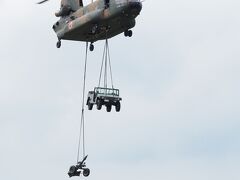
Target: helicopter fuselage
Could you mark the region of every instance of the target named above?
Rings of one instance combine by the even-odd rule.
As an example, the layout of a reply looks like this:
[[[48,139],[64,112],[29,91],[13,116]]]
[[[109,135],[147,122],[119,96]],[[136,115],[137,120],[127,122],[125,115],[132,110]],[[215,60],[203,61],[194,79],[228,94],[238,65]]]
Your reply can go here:
[[[110,0],[107,5],[105,0],[97,0],[92,3],[86,6],[82,7],[66,16],[61,17],[53,26],[53,28],[57,35],[58,39],[78,41],[93,42],[104,39],[113,37],[134,27],[135,25],[135,19],[139,14],[142,8],[142,3],[138,0]]]

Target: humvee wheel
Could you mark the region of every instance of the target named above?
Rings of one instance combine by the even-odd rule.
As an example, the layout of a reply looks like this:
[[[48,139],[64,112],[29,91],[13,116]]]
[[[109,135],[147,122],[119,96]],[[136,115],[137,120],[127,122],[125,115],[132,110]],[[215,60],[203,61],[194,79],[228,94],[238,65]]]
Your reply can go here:
[[[88,104],[88,110],[92,110],[93,108],[93,104],[88,101],[87,106]]]
[[[97,109],[100,110],[101,110],[102,106],[102,101],[98,99],[97,102]]]
[[[116,108],[116,112],[120,112],[121,106],[120,102],[118,100],[116,103],[115,110]]]
[[[106,108],[107,112],[111,112],[112,106],[113,105],[106,105]]]
[[[86,168],[87,169],[83,169],[83,176],[87,177],[88,176],[90,175],[90,169]]]

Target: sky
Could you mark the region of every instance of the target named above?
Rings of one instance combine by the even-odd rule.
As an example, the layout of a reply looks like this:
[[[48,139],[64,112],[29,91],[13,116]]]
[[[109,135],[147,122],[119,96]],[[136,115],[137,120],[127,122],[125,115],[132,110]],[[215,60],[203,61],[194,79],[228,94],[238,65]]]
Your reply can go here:
[[[93,111],[86,110],[85,116],[86,124],[86,152],[88,156],[87,165],[91,170],[91,174],[88,178],[76,177],[72,179],[107,180],[137,179],[192,180],[212,179],[225,180],[239,180],[240,156],[240,94],[240,53],[239,49],[240,45],[240,0],[205,0],[197,1],[185,0],[179,1],[175,0],[159,1],[148,0],[143,3],[143,9],[133,30],[133,38],[125,38],[123,34],[109,40],[114,83],[115,87],[120,89],[120,94],[123,99],[121,113],[107,113],[104,109],[99,111],[94,107]],[[57,20],[53,13],[59,9],[59,1],[53,0],[41,6],[37,6],[33,0],[13,1],[0,0],[1,29],[0,40],[0,178],[6,180],[42,180],[55,179],[62,180],[69,179],[67,175],[68,168],[76,162],[82,95],[85,43],[79,42],[63,41],[61,49],[54,47],[57,39],[51,27]],[[87,92],[97,86],[104,42],[95,42],[95,50],[89,54],[87,74]]]

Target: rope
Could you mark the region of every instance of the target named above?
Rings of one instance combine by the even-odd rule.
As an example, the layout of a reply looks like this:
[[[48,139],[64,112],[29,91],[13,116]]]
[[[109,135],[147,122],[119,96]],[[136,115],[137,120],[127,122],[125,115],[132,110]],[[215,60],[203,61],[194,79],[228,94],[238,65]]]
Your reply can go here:
[[[79,161],[81,141],[82,140],[83,145],[82,147],[83,157],[85,157],[85,136],[84,119],[84,109],[85,95],[86,79],[87,65],[88,49],[88,41],[86,44],[86,53],[85,58],[84,73],[84,77],[83,82],[84,80],[83,86],[82,103],[81,120],[79,131],[78,149],[77,154],[77,164]]]
[[[108,49],[107,44],[107,40],[106,38],[106,45],[105,43],[106,47],[105,62],[105,68],[104,81],[104,87],[107,88],[107,62],[108,64],[107,57],[107,47]]]
[[[104,60],[105,54],[106,46],[105,44],[102,58],[102,62],[100,72],[99,80],[98,87],[100,87],[101,80],[102,74],[102,72]]]
[[[104,88],[107,88],[108,76],[108,63],[109,65],[111,81],[112,88],[114,88],[113,82],[113,78],[112,71],[110,55],[108,39],[106,39],[105,42],[104,48],[103,52],[102,61],[100,72],[99,80],[98,85],[99,88],[100,86],[102,77],[103,69],[104,71],[103,80],[103,84]]]
[[[110,71],[110,76],[111,74],[110,78],[111,76],[112,89],[114,88],[113,82],[113,78],[111,65],[110,54],[109,47],[108,40],[106,41],[107,45],[108,56]]]

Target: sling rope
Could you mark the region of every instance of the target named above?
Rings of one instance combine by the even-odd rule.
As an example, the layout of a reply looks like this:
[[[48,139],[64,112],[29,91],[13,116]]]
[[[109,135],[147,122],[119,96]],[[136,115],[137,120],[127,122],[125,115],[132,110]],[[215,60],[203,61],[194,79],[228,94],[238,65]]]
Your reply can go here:
[[[107,39],[106,41],[108,54],[109,65],[110,71],[110,76],[111,74],[110,78],[111,77],[112,88],[113,90],[114,85],[113,84],[113,80],[112,69],[111,65],[110,54],[108,41]]]
[[[104,49],[103,51],[102,62],[100,72],[99,80],[98,85],[99,88],[100,86],[102,77],[103,76],[103,82],[104,88],[107,88],[108,82],[108,66],[109,66],[111,81],[112,88],[114,88],[113,81],[112,71],[111,64],[110,54],[108,40],[107,38],[105,41]],[[101,74],[103,74],[103,73],[104,70],[104,75]]]
[[[105,45],[104,48],[102,59],[102,62],[100,72],[99,80],[98,87],[100,87],[101,79],[102,75],[102,71],[105,57],[105,53],[106,47]]]
[[[79,130],[78,148],[77,155],[77,164],[79,161],[80,152],[81,146],[81,140],[82,142],[82,147],[83,159],[85,156],[85,136],[84,119],[84,108],[85,96],[86,80],[87,65],[88,51],[88,43],[87,41],[86,46],[85,62],[84,69],[83,85],[82,102],[81,119]]]
[[[104,79],[104,88],[107,88],[107,64],[108,66],[107,59],[107,45],[106,43],[106,48],[105,61],[105,66]]]

